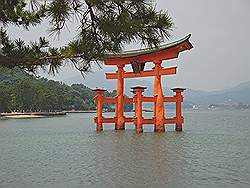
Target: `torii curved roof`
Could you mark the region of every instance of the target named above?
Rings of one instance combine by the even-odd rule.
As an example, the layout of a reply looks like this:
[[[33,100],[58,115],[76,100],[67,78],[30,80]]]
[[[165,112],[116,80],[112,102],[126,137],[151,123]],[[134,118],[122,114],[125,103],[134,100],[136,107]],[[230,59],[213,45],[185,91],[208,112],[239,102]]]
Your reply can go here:
[[[191,34],[190,34],[185,37],[177,41],[168,44],[162,45],[157,48],[148,48],[139,50],[125,51],[121,53],[117,54],[107,54],[105,58],[104,59],[104,64],[108,65],[125,64],[130,64],[134,62],[141,63],[160,60],[166,60],[176,58],[178,57],[179,52],[192,49],[193,47],[190,41],[189,40],[191,36]]]

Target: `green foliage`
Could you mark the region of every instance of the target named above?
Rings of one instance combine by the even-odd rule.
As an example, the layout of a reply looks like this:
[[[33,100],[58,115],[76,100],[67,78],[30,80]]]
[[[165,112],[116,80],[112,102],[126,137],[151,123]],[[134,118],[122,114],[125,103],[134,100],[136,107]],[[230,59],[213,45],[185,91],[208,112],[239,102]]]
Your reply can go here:
[[[74,110],[95,110],[96,106],[93,99],[95,94],[91,89],[87,87],[82,84],[73,84],[71,87],[63,83],[45,79],[46,78],[37,78],[22,71],[18,69],[14,69],[0,68],[0,112],[21,111],[51,111]],[[107,104],[105,103],[103,108],[109,111],[113,111],[115,107],[111,104]],[[114,91],[112,92],[106,92],[105,95],[107,97],[112,97],[116,96],[116,92]],[[125,108],[126,112],[132,110],[132,104],[126,104]]]
[[[21,40],[10,41],[5,30],[1,29],[0,36],[3,47],[0,56],[0,65],[12,68],[17,66],[28,71],[34,72],[38,67],[50,66],[49,71],[55,73],[62,64],[71,62],[80,72],[86,72],[90,70],[92,63],[100,63],[107,53],[117,53],[121,51],[125,43],[130,43],[136,41],[140,41],[141,43],[150,47],[156,46],[165,39],[169,38],[173,24],[167,12],[155,10],[153,1],[145,0],[128,1],[122,0],[60,0],[42,1],[34,0],[30,1],[24,0],[5,0],[0,5],[0,21],[5,25],[11,24],[21,25],[27,28],[40,24],[42,20],[48,20],[50,24],[49,28],[51,33],[59,34],[61,30],[67,28],[67,23],[73,21],[77,26],[77,36],[65,46],[58,48],[49,48],[46,39],[40,38],[39,42],[35,42],[29,45],[26,44]]]
[[[49,44],[48,41],[47,42],[45,38],[39,38],[39,42],[34,42],[29,45],[26,45],[24,41],[20,39],[17,39],[13,41],[10,40],[8,36],[6,31],[1,28],[0,33],[0,40],[2,44],[2,55],[0,52],[0,66],[8,67],[9,68],[13,68],[17,66],[17,63],[19,68],[29,71],[34,72],[38,66],[43,67],[49,63],[44,64],[44,63],[36,60],[38,59],[49,54],[53,55],[57,52],[54,52],[52,47],[49,52],[45,51]]]
[[[30,11],[26,10],[27,2],[24,0],[2,0],[0,4],[0,24],[1,22],[5,25],[10,24],[14,24],[18,26],[22,25],[26,28],[31,25],[35,26],[41,22],[42,17],[44,17],[45,6],[40,4],[36,1],[30,0],[30,5],[32,9],[32,11]],[[35,9],[36,6],[38,8],[39,5],[39,9]]]

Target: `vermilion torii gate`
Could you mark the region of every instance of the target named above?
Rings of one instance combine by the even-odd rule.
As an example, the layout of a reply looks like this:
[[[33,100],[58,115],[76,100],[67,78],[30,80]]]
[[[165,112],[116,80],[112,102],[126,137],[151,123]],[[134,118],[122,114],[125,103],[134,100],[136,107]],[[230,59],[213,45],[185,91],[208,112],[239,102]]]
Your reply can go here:
[[[161,76],[176,74],[177,67],[163,68],[162,65],[162,61],[177,58],[180,52],[194,48],[188,39],[192,36],[189,35],[178,41],[152,49],[125,52],[121,54],[111,54],[106,56],[104,60],[104,64],[117,66],[117,73],[106,73],[106,79],[117,79],[117,96],[114,98],[105,98],[103,94],[105,90],[101,89],[95,89],[96,94],[95,99],[97,106],[97,116],[95,119],[97,126],[97,131],[103,130],[103,123],[115,123],[115,130],[121,130],[125,129],[125,122],[134,122],[138,133],[143,131],[142,124],[154,124],[154,128],[155,132],[165,132],[165,124],[176,124],[176,131],[181,131],[184,120],[181,110],[181,105],[183,101],[182,92],[186,89],[178,88],[171,89],[176,93],[173,97],[165,97],[163,94],[161,80]],[[134,95],[133,98],[126,98],[124,95],[124,78],[152,77],[154,77],[154,97],[146,97],[142,95],[143,92],[146,88],[138,86],[131,88]],[[102,115],[102,104],[105,102],[116,104],[115,114],[115,118],[104,118]],[[142,102],[154,102],[154,115],[152,119],[145,119],[142,115]],[[170,118],[165,118],[164,111],[164,102],[172,102],[176,103],[176,117]],[[129,102],[135,104],[135,116],[132,118],[126,118],[124,115],[124,104]],[[155,67],[151,70],[144,70],[145,64],[147,62],[153,62]],[[125,72],[124,67],[129,64],[132,65],[133,72]]]

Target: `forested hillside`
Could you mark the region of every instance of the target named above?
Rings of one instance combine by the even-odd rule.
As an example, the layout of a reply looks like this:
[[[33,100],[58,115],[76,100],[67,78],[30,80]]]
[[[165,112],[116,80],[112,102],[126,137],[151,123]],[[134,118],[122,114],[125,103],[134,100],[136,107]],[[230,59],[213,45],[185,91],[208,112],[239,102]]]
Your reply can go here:
[[[74,110],[93,110],[96,108],[93,99],[94,93],[91,89],[87,87],[82,84],[74,84],[69,86],[61,82],[50,80],[43,78],[37,78],[24,72],[20,70],[10,70],[6,68],[0,68],[0,112],[23,111],[29,112],[32,111],[51,111]],[[104,108],[111,112],[114,109],[112,104],[105,104]],[[116,96],[116,91],[111,92],[106,92],[104,96],[111,97]],[[126,105],[125,110],[129,111],[132,109],[132,105]]]

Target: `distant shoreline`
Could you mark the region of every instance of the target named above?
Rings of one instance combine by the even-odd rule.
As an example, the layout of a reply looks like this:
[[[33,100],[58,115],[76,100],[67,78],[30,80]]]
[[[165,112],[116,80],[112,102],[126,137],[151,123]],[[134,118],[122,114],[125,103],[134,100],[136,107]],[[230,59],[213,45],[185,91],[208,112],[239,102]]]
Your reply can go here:
[[[22,118],[36,118],[49,117],[58,116],[62,116],[66,115],[66,112],[26,112],[22,113],[18,112],[13,112],[9,113],[1,113],[1,117],[12,118],[17,118],[15,119]]]
[[[96,110],[73,110],[69,111],[64,111],[62,112],[69,113],[96,113]]]

